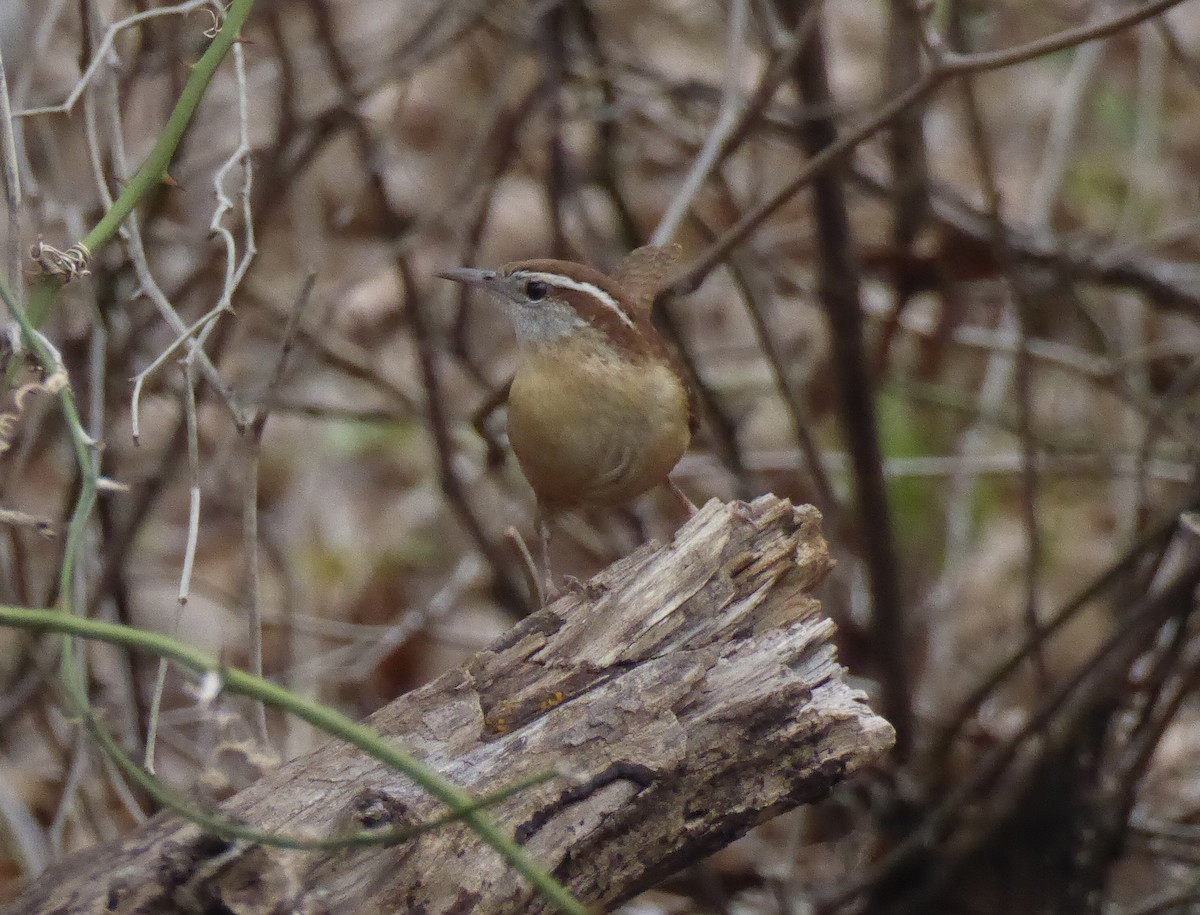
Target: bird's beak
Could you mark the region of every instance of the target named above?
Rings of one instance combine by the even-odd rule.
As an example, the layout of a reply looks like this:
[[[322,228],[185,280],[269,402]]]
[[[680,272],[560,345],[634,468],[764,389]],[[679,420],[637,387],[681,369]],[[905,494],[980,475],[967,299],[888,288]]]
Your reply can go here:
[[[497,271],[472,268],[452,268],[436,273],[439,277],[461,283],[465,285],[487,288],[493,284],[497,278]]]

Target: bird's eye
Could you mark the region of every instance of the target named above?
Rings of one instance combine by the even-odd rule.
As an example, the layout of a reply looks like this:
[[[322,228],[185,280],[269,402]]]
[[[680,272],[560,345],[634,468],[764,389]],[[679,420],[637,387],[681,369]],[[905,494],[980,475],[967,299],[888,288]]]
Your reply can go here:
[[[548,295],[549,289],[548,285],[544,282],[537,280],[529,280],[525,286],[525,295],[531,301],[539,301],[543,299]]]

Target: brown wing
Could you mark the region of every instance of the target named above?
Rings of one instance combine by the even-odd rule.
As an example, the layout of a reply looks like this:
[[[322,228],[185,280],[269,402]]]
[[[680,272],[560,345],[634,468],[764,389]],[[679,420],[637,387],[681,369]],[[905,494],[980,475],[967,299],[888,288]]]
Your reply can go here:
[[[677,244],[662,246],[647,245],[635,249],[628,254],[613,274],[613,278],[627,293],[641,310],[648,311],[655,295],[663,286],[682,256],[682,247]]]
[[[647,245],[635,249],[629,253],[613,273],[613,278],[626,292],[638,309],[643,320],[649,320],[651,306],[655,295],[663,288],[682,255],[682,246],[677,244],[663,246]],[[660,344],[663,351],[672,364],[687,393],[689,416],[689,429],[694,434],[698,428],[700,410],[697,395],[687,380],[687,374],[678,353],[664,341]]]

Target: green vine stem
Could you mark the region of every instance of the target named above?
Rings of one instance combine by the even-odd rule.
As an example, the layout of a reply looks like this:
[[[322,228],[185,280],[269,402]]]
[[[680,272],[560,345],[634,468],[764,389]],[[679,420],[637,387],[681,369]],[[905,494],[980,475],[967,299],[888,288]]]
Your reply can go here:
[[[522,848],[499,831],[478,808],[478,800],[366,726],[361,725],[334,710],[246,672],[221,666],[216,659],[161,634],[73,615],[72,587],[77,552],[95,501],[97,477],[89,452],[91,440],[82,426],[71,386],[66,382],[58,392],[82,477],[81,493],[72,516],[59,579],[58,610],[0,607],[0,625],[64,634],[61,674],[68,697],[104,750],[120,749],[90,708],[82,657],[73,649],[74,636],[98,640],[171,659],[198,673],[219,675],[223,689],[271,704],[291,713],[331,735],[343,739],[404,774],[449,807],[561,911],[573,915],[586,915],[587,911],[563,886],[541,870]],[[0,296],[21,325],[25,341],[48,375],[65,371],[57,354],[32,324],[4,284],[0,282]],[[113,758],[120,764],[123,751]]]
[[[240,670],[222,668],[216,660],[164,636],[53,610],[0,607],[0,625],[64,634],[62,673],[68,695],[103,746],[108,735],[110,752],[116,744],[89,708],[82,660],[72,648],[71,637],[94,639],[169,658],[197,672],[220,675],[223,688],[285,709],[335,737],[342,738],[407,776],[450,808],[564,914],[587,915],[588,910],[485,817],[478,800],[366,726],[357,723],[335,711]],[[255,0],[232,0],[209,47],[194,65],[177,102],[145,161],[127,182],[109,210],[78,244],[88,256],[107,243],[144,196],[167,176],[169,165],[221,61],[238,39]],[[97,477],[90,458],[91,438],[84,431],[69,383],[60,390],[61,407],[71,434],[83,483],[71,520],[60,574],[58,603],[63,610],[71,610],[75,559],[95,502]],[[58,356],[36,330],[49,313],[63,282],[56,276],[45,276],[33,286],[28,312],[22,312],[7,289],[0,286],[0,293],[20,323],[27,344],[48,373],[60,369]]]
[[[589,910],[571,895],[567,889],[543,871],[518,844],[501,833],[478,808],[478,800],[446,778],[422,764],[406,750],[381,736],[378,732],[330,708],[242,670],[223,666],[217,659],[165,635],[104,621],[78,617],[46,609],[32,609],[0,605],[0,626],[54,633],[99,641],[166,658],[200,674],[218,676],[223,690],[270,704],[292,714],[332,736],[340,738],[406,775],[453,811],[564,914],[589,915]]]
[[[219,65],[237,40],[254,4],[254,0],[232,0],[227,8],[221,25],[207,49],[193,66],[179,97],[148,156],[132,177],[126,182],[112,206],[94,227],[79,242],[89,257],[112,238],[121,224],[146,194],[160,183],[168,173],[170,163]],[[62,284],[57,276],[46,276],[35,284],[30,298],[29,317],[35,327],[42,325]]]
[[[96,498],[98,477],[90,452],[94,442],[83,427],[73,389],[67,379],[57,386],[60,405],[73,447],[81,479],[80,491],[69,524],[60,567],[56,603],[60,612],[73,613],[80,609],[73,599],[76,562]],[[6,285],[0,281],[0,297],[20,326],[24,344],[35,356],[47,378],[61,375],[65,379],[66,371],[57,352],[35,328]],[[66,688],[83,707],[87,706],[86,675],[82,656],[77,653],[72,639],[65,637],[60,662],[60,673]]]
[[[166,787],[160,780],[137,764],[112,735],[111,731],[94,714],[87,714],[84,719],[89,731],[103,750],[129,778],[162,806],[173,811],[211,834],[261,845],[296,850],[337,850],[377,845],[398,845],[455,821],[461,820],[469,813],[492,807],[528,789],[557,777],[555,772],[540,773],[481,796],[470,804],[408,827],[379,830],[365,830],[323,839],[306,838],[259,830],[215,815],[195,806]]]

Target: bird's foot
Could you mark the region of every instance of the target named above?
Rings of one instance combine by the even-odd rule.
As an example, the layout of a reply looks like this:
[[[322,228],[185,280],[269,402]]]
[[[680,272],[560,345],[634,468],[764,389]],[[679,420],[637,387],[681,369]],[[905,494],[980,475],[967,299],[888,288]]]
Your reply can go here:
[[[690,499],[687,495],[673,480],[668,477],[666,481],[666,486],[685,512],[689,519],[695,515],[699,509]]]

